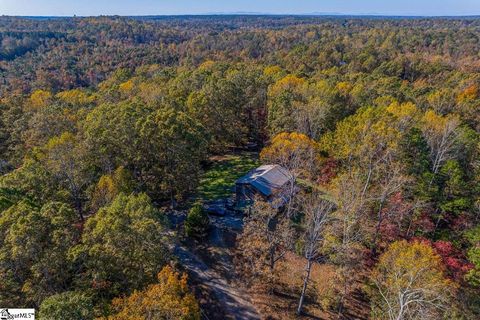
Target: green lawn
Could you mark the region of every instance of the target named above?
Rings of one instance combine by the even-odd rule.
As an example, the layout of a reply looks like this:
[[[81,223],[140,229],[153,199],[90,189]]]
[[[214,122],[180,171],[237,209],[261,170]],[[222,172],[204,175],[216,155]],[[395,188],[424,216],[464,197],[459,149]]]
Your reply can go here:
[[[245,152],[240,154],[229,155],[213,158],[214,163],[201,177],[199,186],[197,190],[197,198],[205,200],[210,200],[227,197],[233,194],[232,190],[235,184],[235,181],[250,171],[250,170],[259,166],[258,153]]]

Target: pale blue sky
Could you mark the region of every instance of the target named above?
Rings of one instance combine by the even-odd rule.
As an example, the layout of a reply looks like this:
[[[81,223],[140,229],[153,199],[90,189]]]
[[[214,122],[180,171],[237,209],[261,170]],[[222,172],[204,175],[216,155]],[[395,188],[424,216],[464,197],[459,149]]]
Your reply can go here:
[[[124,0],[0,0],[0,15],[34,15],[38,16],[53,15],[76,15],[80,16],[99,15],[159,15],[182,14],[229,13],[236,12],[251,12],[281,14],[330,13],[357,14],[406,15],[480,15],[480,0],[242,0]]]

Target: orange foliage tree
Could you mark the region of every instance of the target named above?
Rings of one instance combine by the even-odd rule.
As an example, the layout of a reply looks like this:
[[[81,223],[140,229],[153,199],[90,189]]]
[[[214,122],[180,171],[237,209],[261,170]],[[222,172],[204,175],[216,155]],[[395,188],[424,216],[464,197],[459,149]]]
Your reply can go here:
[[[128,297],[113,299],[112,306],[116,313],[108,317],[97,320],[129,320],[164,319],[195,320],[200,319],[200,308],[194,296],[190,291],[187,284],[187,276],[184,272],[182,275],[175,271],[169,266],[165,266],[158,275],[158,283],[150,286],[145,291],[136,291]]]

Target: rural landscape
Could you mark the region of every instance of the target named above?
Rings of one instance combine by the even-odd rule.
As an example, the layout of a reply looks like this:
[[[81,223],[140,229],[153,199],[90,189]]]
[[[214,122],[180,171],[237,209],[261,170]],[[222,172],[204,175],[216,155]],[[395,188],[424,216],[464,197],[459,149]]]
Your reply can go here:
[[[460,319],[480,319],[480,17],[421,17],[257,15],[193,15],[189,16],[0,17],[0,308],[35,308],[37,320],[271,319]]]

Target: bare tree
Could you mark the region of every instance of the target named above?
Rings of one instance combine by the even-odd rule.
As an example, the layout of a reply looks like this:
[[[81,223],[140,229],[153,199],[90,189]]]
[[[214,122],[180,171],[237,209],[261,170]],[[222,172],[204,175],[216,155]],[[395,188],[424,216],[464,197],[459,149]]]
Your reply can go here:
[[[448,116],[444,117],[436,115],[433,111],[427,111],[424,118],[424,124],[422,131],[430,149],[430,156],[432,164],[432,172],[436,175],[445,162],[453,158],[454,156],[455,147],[459,133],[460,121],[458,117],[454,116]],[[433,177],[431,183],[432,183],[434,178]]]
[[[333,249],[335,253],[333,261],[337,266],[337,270],[338,282],[342,289],[339,293],[339,307],[338,312],[340,315],[343,311],[344,299],[348,296],[349,290],[353,290],[353,284],[358,274],[354,270],[359,268],[360,252],[365,235],[367,234],[364,229],[366,227],[364,222],[368,219],[366,207],[368,201],[363,192],[365,184],[365,175],[361,172],[356,170],[352,170],[343,174],[338,177],[334,196],[338,207],[333,214],[333,221],[330,232],[336,239],[333,245]]]
[[[290,219],[283,213],[267,202],[257,199],[250,216],[246,218],[243,232],[239,240],[238,251],[241,256],[241,262],[239,266],[242,273],[252,280],[263,278],[270,282],[274,274],[276,263],[282,259],[291,247],[293,236]]]
[[[453,90],[445,89],[436,90],[427,96],[427,101],[429,106],[433,109],[439,114],[443,115],[451,113],[456,104],[455,99],[455,93]]]
[[[305,269],[305,276],[304,276],[302,289],[297,310],[297,314],[301,314],[310,277],[312,265],[319,257],[324,236],[323,232],[326,224],[330,218],[330,214],[334,207],[333,203],[325,200],[319,193],[316,192],[303,198],[303,212],[305,216],[304,248],[304,256],[307,261]]]
[[[376,186],[374,192],[374,198],[372,198],[378,202],[378,207],[376,210],[376,224],[373,239],[373,248],[372,248],[374,255],[376,252],[378,239],[382,224],[386,217],[387,217],[392,213],[388,210],[385,210],[385,205],[388,199],[394,194],[401,191],[404,186],[406,185],[409,180],[403,173],[403,169],[400,164],[391,162],[385,164],[381,170],[379,170],[379,176],[376,182]]]
[[[326,102],[321,99],[314,99],[308,103],[297,106],[293,115],[295,119],[296,123],[297,130],[312,139],[317,140],[319,139],[322,132],[325,132],[331,122],[327,121],[331,119],[329,119],[332,107]]]

